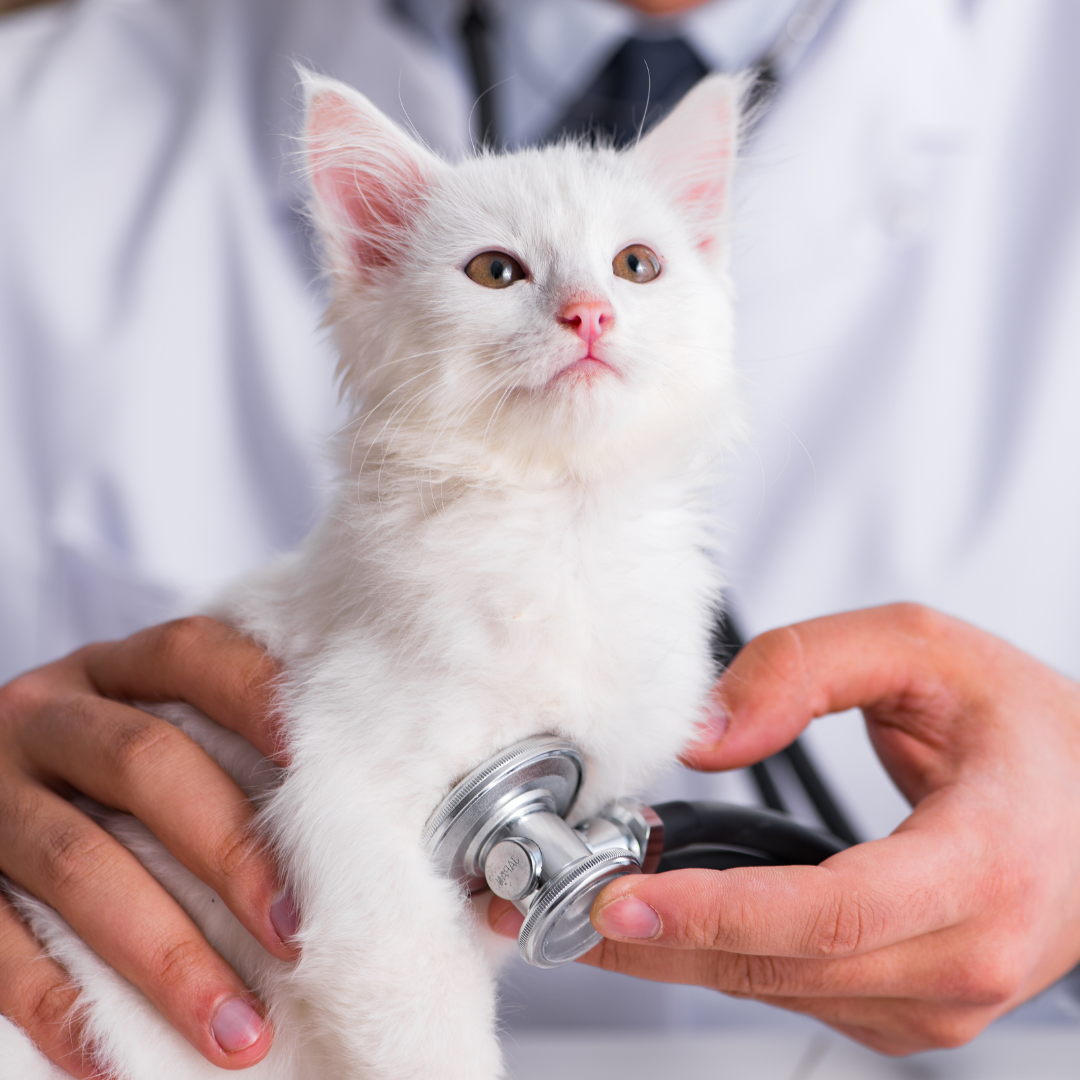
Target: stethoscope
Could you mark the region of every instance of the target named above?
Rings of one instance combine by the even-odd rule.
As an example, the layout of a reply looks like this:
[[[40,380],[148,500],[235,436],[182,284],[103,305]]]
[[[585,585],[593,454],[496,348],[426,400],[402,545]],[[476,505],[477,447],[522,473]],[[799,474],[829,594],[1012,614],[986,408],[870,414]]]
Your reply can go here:
[[[611,801],[596,814],[571,827],[567,820],[585,778],[585,757],[572,743],[550,734],[528,738],[489,758],[458,783],[429,817],[420,841],[440,872],[473,893],[485,887],[513,903],[525,917],[517,939],[520,955],[533,966],[552,969],[580,957],[602,939],[590,922],[591,906],[603,887],[620,876],[694,866],[715,869],[743,866],[818,864],[850,845],[834,835],[804,827],[780,812],[714,802],[671,802],[651,806],[626,798]]]
[[[618,799],[573,827],[567,821],[585,777],[585,758],[575,745],[550,734],[524,740],[491,757],[458,783],[429,817],[421,842],[440,872],[472,892],[485,888],[512,902],[525,917],[518,938],[519,953],[529,963],[540,968],[554,968],[580,957],[602,939],[589,920],[593,901],[607,884],[619,876],[694,867],[722,870],[740,866],[817,864],[857,842],[857,836],[798,740],[779,754],[750,768],[766,810],[715,802],[669,802],[651,807],[631,799]],[[839,0],[805,0],[788,20],[783,31],[755,65],[750,111],[758,119],[778,88],[780,72],[792,69]],[[472,0],[461,29],[477,93],[477,112],[482,142],[497,145],[494,68],[491,59],[490,25],[481,0]],[[827,828],[818,832],[791,819],[772,770],[782,757]],[[743,644],[729,617],[720,619],[714,652],[719,663],[727,664]]]

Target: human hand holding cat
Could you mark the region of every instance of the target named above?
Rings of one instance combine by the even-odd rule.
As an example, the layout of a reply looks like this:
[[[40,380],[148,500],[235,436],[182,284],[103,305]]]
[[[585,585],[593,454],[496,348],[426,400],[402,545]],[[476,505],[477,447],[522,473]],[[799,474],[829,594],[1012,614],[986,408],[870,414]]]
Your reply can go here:
[[[75,790],[142,819],[180,861],[215,891],[263,946],[280,959],[295,960],[297,950],[287,942],[297,923],[270,856],[250,833],[254,808],[227,774],[179,728],[123,702],[185,701],[246,738],[265,755],[282,761],[272,722],[271,694],[278,667],[255,644],[214,620],[193,617],[146,630],[125,640],[88,646],[66,658],[30,672],[0,688],[0,871],[59,911],[101,957],[138,987],[208,1060],[223,1068],[244,1068],[268,1052],[273,1033],[249,1005],[258,1005],[234,971],[208,944],[189,917],[126,849],[63,796]],[[51,1059],[79,1078],[99,1075],[80,1052],[78,1026],[69,1016],[76,994],[63,970],[47,956],[0,892],[0,1011],[23,1027]]]
[[[730,719],[720,740],[693,747],[686,763],[708,771],[744,766],[783,748],[816,716],[861,706],[877,753],[915,811],[890,837],[842,852],[821,866],[679,871],[660,876],[621,878],[602,893],[593,909],[594,924],[610,938],[584,959],[604,968],[658,980],[698,984],[816,1016],[854,1039],[890,1054],[966,1043],[995,1018],[1043,989],[1080,959],[1080,687],[1006,643],[966,624],[914,605],[897,605],[823,618],[764,634],[742,651],[716,689]]]
[[[898,605],[823,618],[761,635],[740,654],[715,690],[729,717],[724,735],[691,748],[686,763],[707,771],[745,766],[782,748],[816,716],[861,706],[877,753],[916,810],[890,837],[850,849],[819,866],[679,871],[653,877],[623,877],[602,892],[593,909],[594,924],[609,938],[583,961],[643,978],[700,985],[816,1016],[860,1042],[891,1054],[956,1045],[1069,970],[1080,954],[1080,687],[990,634],[923,608]],[[503,901],[494,901],[488,918],[503,933],[515,933],[521,918]]]

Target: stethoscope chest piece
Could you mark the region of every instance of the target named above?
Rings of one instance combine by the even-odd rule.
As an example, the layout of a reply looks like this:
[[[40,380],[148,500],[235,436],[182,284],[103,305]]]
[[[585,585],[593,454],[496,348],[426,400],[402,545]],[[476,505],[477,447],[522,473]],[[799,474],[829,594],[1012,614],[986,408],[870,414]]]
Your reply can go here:
[[[614,877],[654,868],[663,847],[662,824],[653,811],[631,800],[617,800],[574,829],[565,821],[585,778],[584,758],[575,746],[554,736],[537,736],[520,742],[489,759],[458,783],[431,815],[422,836],[422,845],[441,872],[474,891],[486,885],[496,894],[512,901],[526,917],[519,935],[519,952],[532,965],[545,968],[557,967],[584,954],[602,939],[588,920],[593,900]]]

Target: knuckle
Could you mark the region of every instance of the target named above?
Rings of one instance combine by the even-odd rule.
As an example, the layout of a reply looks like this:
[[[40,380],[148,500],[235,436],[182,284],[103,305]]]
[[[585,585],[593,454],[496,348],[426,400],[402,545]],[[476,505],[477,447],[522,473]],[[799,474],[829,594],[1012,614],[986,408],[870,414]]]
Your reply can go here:
[[[35,715],[47,706],[52,696],[48,682],[41,671],[34,671],[19,676],[0,687],[0,723],[8,724]]]
[[[724,931],[723,922],[720,911],[713,905],[707,902],[696,902],[689,905],[686,911],[673,913],[675,917],[671,935],[675,941],[681,945],[711,950],[721,948],[727,936]],[[672,918],[669,913],[665,918]]]
[[[32,1032],[43,1029],[54,1029],[72,1024],[73,1013],[78,997],[78,990],[69,982],[65,980],[36,986],[31,990],[24,1014],[24,1023],[27,1029]]]
[[[214,863],[225,880],[239,878],[248,868],[253,866],[259,851],[258,842],[244,830],[231,829],[219,838],[213,848]]]
[[[45,880],[53,894],[64,892],[77,882],[93,874],[107,859],[111,842],[107,835],[98,831],[87,821],[85,825],[79,822],[63,821],[44,830],[39,850],[40,869]]]
[[[796,630],[791,626],[767,631],[752,640],[747,647],[754,657],[766,667],[784,678],[792,678],[800,673],[802,662],[802,647]]]
[[[913,1025],[908,1037],[917,1044],[917,1049],[954,1049],[972,1041],[986,1026],[991,1017],[970,1010],[946,1009],[923,1013]]]
[[[233,674],[230,695],[233,701],[243,706],[250,716],[272,721],[277,708],[275,679],[278,673],[271,662],[265,657],[253,662],[239,665]]]
[[[994,956],[990,957],[968,958],[961,965],[949,988],[951,998],[965,1005],[978,1006],[998,1006],[1007,1003],[1020,992],[1023,981],[1023,975],[1017,964],[1006,957]]]
[[[790,991],[780,965],[775,957],[754,955],[739,955],[733,973],[733,991],[743,997],[756,998],[786,994]]]
[[[182,938],[160,943],[153,954],[150,969],[151,976],[157,985],[168,988],[182,988],[198,981],[197,974],[203,965],[204,951],[199,942],[192,938]]]
[[[121,776],[130,776],[142,770],[148,758],[177,743],[178,730],[166,723],[144,714],[126,718],[115,726],[109,736],[107,748],[110,761]]]
[[[167,661],[181,661],[207,642],[219,628],[219,624],[207,616],[193,615],[174,620],[163,624],[156,630],[156,646],[162,658]]]
[[[919,639],[933,638],[941,634],[946,618],[932,608],[919,603],[909,601],[890,605],[890,611],[895,622],[907,635]]]
[[[863,948],[870,933],[871,915],[865,902],[859,897],[851,897],[840,894],[832,898],[817,911],[809,923],[806,935],[806,952],[813,956],[824,958],[853,955]]]

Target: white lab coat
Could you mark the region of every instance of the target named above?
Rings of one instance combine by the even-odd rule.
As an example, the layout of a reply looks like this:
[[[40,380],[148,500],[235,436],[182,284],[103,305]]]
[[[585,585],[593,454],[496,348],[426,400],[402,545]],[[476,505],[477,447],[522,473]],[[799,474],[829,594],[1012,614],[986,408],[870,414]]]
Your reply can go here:
[[[319,327],[322,302],[299,214],[302,198],[294,140],[300,116],[294,57],[360,85],[379,105],[451,153],[467,140],[468,101],[458,77],[382,15],[382,4],[337,0],[301,4],[271,0],[85,1],[15,15],[0,24],[0,318],[0,677],[96,637],[127,633],[147,621],[191,609],[226,581],[296,544],[321,507],[323,443],[338,421],[330,351]]]
[[[793,72],[752,142],[738,184],[739,353],[754,434],[720,490],[718,516],[727,533],[732,594],[750,632],[816,614],[899,599],[919,599],[1001,634],[1072,676],[1080,676],[1080,102],[1080,7],[1071,0],[845,0]],[[471,87],[460,59],[442,55],[373,0],[85,0],[0,19],[0,677],[86,642],[193,608],[224,582],[297,543],[318,512],[323,492],[322,444],[340,419],[331,382],[332,356],[319,326],[321,294],[299,211],[302,196],[289,141],[299,118],[293,58],[351,82],[441,150],[454,155],[467,145]],[[853,723],[823,723],[810,740],[866,831],[882,833],[904,813]]]

